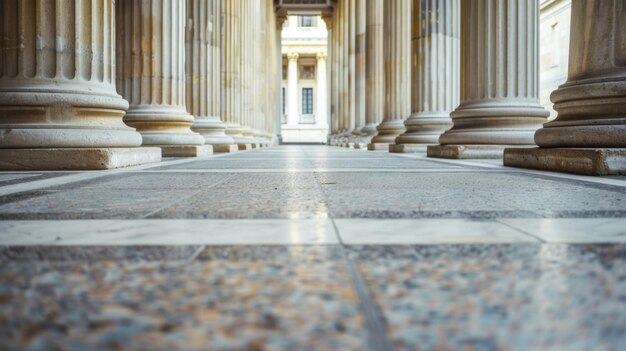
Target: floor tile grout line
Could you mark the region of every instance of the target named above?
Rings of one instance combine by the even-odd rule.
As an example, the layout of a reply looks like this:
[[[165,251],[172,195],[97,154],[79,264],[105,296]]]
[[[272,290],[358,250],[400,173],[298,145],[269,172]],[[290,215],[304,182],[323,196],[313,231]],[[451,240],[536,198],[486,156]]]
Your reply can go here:
[[[514,230],[532,238],[538,241],[543,244],[545,244],[550,243],[545,240],[531,233],[525,231],[502,221],[500,218],[496,219],[496,222],[506,226]]]
[[[206,249],[206,245],[200,245],[194,252],[186,261],[186,265],[188,265],[195,261],[198,256]]]
[[[387,335],[387,329],[385,325],[381,310],[372,297],[364,278],[360,272],[355,262],[351,259],[346,251],[346,246],[341,237],[338,227],[333,217],[329,216],[336,235],[343,258],[346,262],[349,270],[352,281],[352,286],[358,297],[360,308],[366,322],[368,335],[370,340],[368,346],[371,351],[389,351],[394,349],[393,345]]]

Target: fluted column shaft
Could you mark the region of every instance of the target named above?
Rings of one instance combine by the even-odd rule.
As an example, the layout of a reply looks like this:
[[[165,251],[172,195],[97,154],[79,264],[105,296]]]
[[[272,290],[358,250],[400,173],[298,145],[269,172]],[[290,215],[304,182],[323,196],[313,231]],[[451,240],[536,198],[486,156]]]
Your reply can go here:
[[[398,1],[385,1],[384,13],[385,17],[384,22],[385,33],[384,44],[385,84],[385,99],[384,120],[377,128],[377,135],[371,140],[370,149],[375,148],[375,144],[393,144],[396,137],[405,131],[403,122],[411,114],[410,99],[411,84],[410,74],[411,52],[411,18],[412,0],[400,0]]]
[[[365,61],[366,65],[365,111],[366,125],[362,130],[364,142],[369,142],[376,133],[376,127],[382,122],[384,114],[384,38],[384,0],[367,0],[366,7],[366,57]]]
[[[240,17],[243,10],[242,5],[243,1],[224,1],[222,8],[223,13],[224,29],[223,37],[224,49],[222,56],[222,86],[223,90],[222,103],[222,116],[227,126],[226,133],[234,139],[235,143],[240,143],[242,137],[240,120],[241,118],[241,67],[240,63],[241,49]]]
[[[184,42],[185,2],[173,2],[165,0],[155,0],[140,2],[129,0],[120,0],[118,10],[118,23],[117,44],[118,63],[117,87],[122,96],[129,101],[130,107],[124,119],[126,123],[141,132],[144,145],[166,146],[171,145],[202,145],[205,141],[200,135],[189,130],[194,118],[186,111],[185,90],[185,49]]]
[[[186,55],[186,104],[188,112],[194,116],[193,131],[197,132],[203,136],[206,144],[219,145],[233,143],[233,139],[225,134],[226,125],[220,120],[221,98],[220,92],[221,68],[221,43],[220,22],[221,0],[187,0]]]
[[[533,133],[546,119],[549,113],[539,104],[538,73],[538,2],[523,0],[474,0],[462,2],[461,17],[461,103],[451,115],[454,123],[453,128],[444,133],[439,140],[440,144],[469,145],[522,145],[533,144]]]
[[[328,96],[327,89],[327,53],[318,53],[316,56],[317,60],[316,71],[316,90],[317,94],[316,101],[316,109],[315,113],[316,125],[326,129],[327,125],[327,106],[328,102],[327,97]]]
[[[288,61],[288,83],[287,92],[288,98],[287,103],[288,109],[287,124],[290,126],[296,126],[299,120],[298,105],[298,59],[299,55],[296,53],[287,53]]]
[[[459,105],[460,83],[460,49],[459,45],[460,9],[460,0],[413,0],[414,4],[413,17],[412,60],[412,96],[411,100],[412,110],[411,117],[405,121],[406,131],[396,139],[396,144],[438,144],[439,136],[453,125],[449,115]],[[401,151],[413,151],[403,147]]]
[[[3,49],[0,53],[0,129],[0,148],[101,147],[121,147],[140,146],[141,136],[121,121],[129,104],[115,92],[115,30],[114,3],[110,0],[47,2],[41,3],[12,0],[5,0],[0,3],[1,15],[0,38]],[[94,10],[98,11],[98,15],[94,17]]]
[[[355,0],[355,63],[354,70],[355,92],[355,134],[361,135],[366,123],[365,118],[365,61],[366,23],[366,0]]]

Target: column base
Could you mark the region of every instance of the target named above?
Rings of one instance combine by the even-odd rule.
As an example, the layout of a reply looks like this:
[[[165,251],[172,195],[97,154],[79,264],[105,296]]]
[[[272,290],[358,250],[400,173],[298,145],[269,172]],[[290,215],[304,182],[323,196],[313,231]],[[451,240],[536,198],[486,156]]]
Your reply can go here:
[[[132,148],[53,148],[31,149],[0,149],[0,170],[103,170],[153,163],[161,161],[161,150],[156,147],[136,147]]]
[[[626,148],[507,148],[504,152],[504,164],[505,166],[571,173],[585,175],[593,175],[597,176],[612,175],[626,175]]]
[[[427,144],[394,144],[389,146],[389,152],[392,153],[426,153],[427,149],[429,145]]]
[[[367,143],[354,143],[353,147],[355,148],[353,149],[357,149],[362,150],[367,149],[368,145]]]
[[[162,153],[162,157],[197,157],[208,156],[213,154],[213,145],[178,145],[174,146],[161,146]]]
[[[367,150],[370,151],[388,151],[389,149],[390,144],[384,143],[371,143],[367,145]]]
[[[237,144],[213,144],[213,152],[216,153],[233,153],[239,151],[238,146]]]
[[[427,156],[435,158],[462,159],[502,159],[504,149],[508,147],[514,147],[516,146],[504,145],[431,145],[427,147]]]
[[[239,152],[240,151],[252,150],[252,144],[248,144],[242,143],[244,144],[237,144]]]

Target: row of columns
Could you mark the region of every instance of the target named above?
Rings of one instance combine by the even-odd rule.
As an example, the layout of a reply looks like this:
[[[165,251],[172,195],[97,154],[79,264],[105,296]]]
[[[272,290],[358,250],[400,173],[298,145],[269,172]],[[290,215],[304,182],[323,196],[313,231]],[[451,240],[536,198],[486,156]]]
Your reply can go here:
[[[626,5],[620,0],[603,0],[597,1],[573,0],[569,80],[551,95],[559,117],[546,124],[549,113],[539,104],[539,83],[538,2],[523,0],[401,0],[397,1],[367,0],[365,4],[366,31],[365,66],[366,87],[356,85],[366,96],[365,113],[367,131],[376,125],[376,133],[367,146],[369,150],[388,150],[392,152],[426,152],[429,157],[458,158],[504,158],[504,165],[588,174],[625,174],[626,170],[626,48],[623,40],[626,35]],[[330,39],[330,47],[338,51],[338,65],[333,64],[333,116],[330,143],[334,145],[363,148],[356,138],[346,137],[347,126],[352,126],[357,118],[344,108],[354,100],[341,93],[352,88],[350,80],[343,77],[358,74],[346,67],[345,44],[352,39],[334,35]],[[335,28],[350,28],[351,18],[343,13],[351,0],[339,2],[334,21]],[[377,85],[383,79],[384,86]]]
[[[8,0],[0,2],[0,112],[0,169],[105,169],[154,162],[168,156],[202,156],[217,151],[226,152],[274,143],[275,105],[266,101],[274,99],[278,89],[269,78],[275,71],[274,42],[275,21],[272,0],[186,0],[182,1],[164,0],[95,0],[35,1]]]

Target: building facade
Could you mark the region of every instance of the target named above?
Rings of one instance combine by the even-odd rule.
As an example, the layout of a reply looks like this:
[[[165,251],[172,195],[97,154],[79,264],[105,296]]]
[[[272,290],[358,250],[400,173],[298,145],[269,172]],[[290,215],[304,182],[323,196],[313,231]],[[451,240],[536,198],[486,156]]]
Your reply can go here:
[[[328,105],[327,38],[328,34],[325,23],[320,16],[312,15],[308,16],[289,16],[282,29],[282,82],[281,107],[283,116],[281,122],[281,129],[282,141],[286,143],[299,142],[326,143],[328,133]]]

